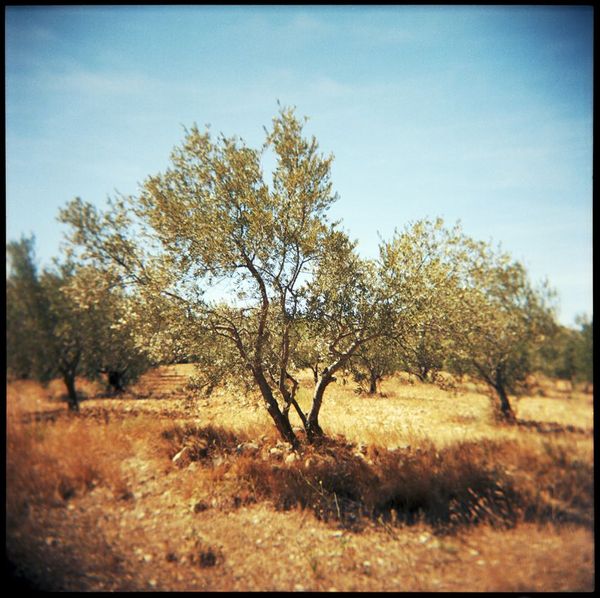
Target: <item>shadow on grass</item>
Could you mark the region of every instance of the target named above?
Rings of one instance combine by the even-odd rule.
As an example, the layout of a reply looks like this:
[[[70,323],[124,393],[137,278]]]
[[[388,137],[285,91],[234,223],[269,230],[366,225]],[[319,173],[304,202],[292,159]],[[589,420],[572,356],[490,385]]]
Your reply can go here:
[[[273,442],[258,442],[214,426],[200,427],[186,426],[163,432],[163,438],[171,444],[171,454],[187,445],[190,458],[207,468],[216,485],[227,479],[227,491],[233,495],[232,505],[236,507],[261,501],[269,501],[279,510],[298,508],[311,510],[318,519],[358,532],[371,520],[386,525],[428,523],[441,532],[450,532],[460,526],[486,523],[499,527],[512,527],[519,521],[531,521],[593,525],[593,466],[570,458],[564,451],[558,456],[552,450],[522,454],[519,444],[499,441],[474,441],[458,443],[439,450],[430,442],[419,447],[391,451],[370,446],[362,452],[342,438],[326,438],[317,445],[304,445],[299,452],[272,446]],[[240,450],[244,445],[253,446],[253,451]],[[515,476],[509,470],[524,474]],[[542,494],[540,484],[547,490]]]
[[[552,422],[547,422],[532,420],[517,419],[515,423],[518,426],[530,429],[534,429],[538,432],[547,434],[552,433],[558,434],[563,433],[571,433],[588,435],[593,432],[591,430],[572,425],[565,425]]]

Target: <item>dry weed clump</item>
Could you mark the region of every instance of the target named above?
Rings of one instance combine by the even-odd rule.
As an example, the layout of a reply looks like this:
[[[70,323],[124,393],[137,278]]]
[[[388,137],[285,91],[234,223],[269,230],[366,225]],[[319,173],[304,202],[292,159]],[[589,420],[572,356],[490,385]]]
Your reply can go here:
[[[351,453],[346,446],[334,452],[330,448],[310,449],[305,450],[302,458],[289,463],[279,463],[272,460],[259,460],[252,456],[244,456],[236,460],[234,467],[235,477],[243,488],[242,495],[250,496],[250,501],[267,499],[272,502],[277,509],[286,510],[296,507],[311,510],[319,520],[327,521],[339,521],[342,526],[359,529],[362,525],[361,517],[364,513],[373,484],[377,483],[377,477],[366,462]]]
[[[9,514],[17,515],[27,509],[29,503],[49,506],[63,504],[75,495],[89,490],[99,484],[104,484],[110,487],[117,496],[126,491],[126,485],[121,474],[120,461],[128,454],[130,446],[117,427],[103,426],[75,417],[67,417],[53,422],[23,424],[13,418],[9,419],[7,427],[7,457],[6,461],[7,509]]]
[[[439,449],[431,443],[424,443],[414,451],[377,452],[374,461],[380,482],[373,507],[374,512],[384,517],[409,523],[423,520],[433,525],[444,527],[468,523],[488,522],[494,525],[509,526],[515,525],[517,493],[505,476],[502,468],[495,458],[495,447],[493,442],[474,442],[464,441]]]
[[[513,479],[521,498],[524,519],[528,521],[549,521],[575,523],[593,527],[594,517],[594,471],[593,460],[587,459],[576,451],[567,443],[550,439],[541,441],[537,448],[531,443],[518,442],[506,443],[503,448],[503,453],[510,465]]]
[[[219,426],[210,425],[200,426],[193,424],[177,424],[163,430],[161,434],[162,439],[166,441],[171,458],[183,449],[187,449],[189,461],[197,461],[211,457],[219,454],[233,452],[241,443],[250,440],[247,436],[241,433],[231,431]]]
[[[233,462],[232,467],[241,495],[250,496],[254,500],[270,500],[277,509],[304,508],[311,509],[319,520],[339,522],[342,527],[360,529],[369,518],[408,524],[424,521],[440,526],[453,526],[461,523],[486,521],[504,525],[514,523],[516,515],[513,509],[514,491],[502,478],[501,471],[485,460],[479,446],[455,445],[439,452],[432,445],[411,451],[388,451],[372,447],[365,456],[352,445],[339,440],[330,440],[317,447],[307,447],[300,458],[282,463],[245,454]]]
[[[372,446],[361,450],[341,438],[324,440],[320,445],[305,446],[299,454],[288,451],[289,459],[274,458],[269,443],[253,441],[254,451],[239,451],[240,446],[251,441],[247,438],[213,426],[202,427],[184,426],[162,432],[172,443],[170,454],[182,446],[190,447],[192,460],[210,462],[209,475],[214,483],[233,496],[233,500],[225,502],[234,506],[267,500],[280,510],[298,508],[311,510],[319,520],[336,522],[342,527],[359,531],[370,519],[395,524],[428,523],[440,531],[450,531],[458,526],[485,523],[500,527],[512,527],[519,521],[593,523],[593,466],[578,458],[560,444],[547,442],[540,446],[532,442],[482,440],[457,442],[440,449],[431,442],[423,441],[418,447],[393,450]],[[215,465],[216,454],[227,456]]]

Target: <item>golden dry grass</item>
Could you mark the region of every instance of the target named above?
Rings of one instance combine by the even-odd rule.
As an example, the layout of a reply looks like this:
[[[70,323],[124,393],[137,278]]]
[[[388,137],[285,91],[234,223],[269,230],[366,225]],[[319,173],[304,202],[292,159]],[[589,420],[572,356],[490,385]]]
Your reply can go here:
[[[513,398],[519,420],[552,424],[553,428],[500,425],[495,421],[488,397],[470,383],[451,392],[398,377],[383,382],[381,396],[358,396],[351,385],[335,384],[326,395],[321,424],[331,440],[286,460],[291,452],[279,442],[259,397],[221,388],[208,398],[173,395],[169,399],[93,398],[99,386],[79,381],[89,398],[83,402],[80,415],[70,415],[59,400],[62,390],[58,381],[45,388],[23,380],[7,385],[7,551],[22,575],[45,589],[283,590],[530,591],[589,591],[593,586],[593,407],[591,394],[546,390],[546,396]],[[303,405],[310,399],[310,377],[303,374],[299,399]],[[57,561],[53,579],[41,574],[40,562]],[[171,459],[186,446],[188,461],[180,468]],[[257,449],[240,451],[239,444],[252,442]]]
[[[6,470],[7,504],[11,513],[27,508],[32,503],[47,505],[60,505],[74,496],[88,491],[100,483],[110,487],[117,496],[127,491],[120,467],[121,459],[132,450],[129,439],[117,430],[108,426],[98,426],[94,421],[81,421],[75,418],[66,418],[49,425],[45,422],[23,423],[10,418],[7,433],[7,466]]]

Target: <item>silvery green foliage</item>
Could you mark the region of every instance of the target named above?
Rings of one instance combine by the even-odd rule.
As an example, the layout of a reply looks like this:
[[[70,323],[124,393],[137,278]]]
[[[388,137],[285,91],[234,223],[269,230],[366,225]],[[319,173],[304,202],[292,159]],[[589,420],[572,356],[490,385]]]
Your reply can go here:
[[[75,409],[78,401],[75,385],[75,376],[97,378],[102,371],[120,372],[122,382],[134,379],[147,365],[146,359],[135,349],[130,328],[125,323],[126,301],[118,289],[109,287],[105,279],[92,269],[78,266],[69,256],[62,262],[56,260],[53,266],[38,273],[34,263],[33,239],[10,243],[7,249],[11,262],[7,284],[7,298],[10,308],[7,314],[8,368],[14,375],[33,378],[44,382],[60,376],[67,386],[71,403]]]
[[[396,232],[390,241],[380,244],[381,275],[385,286],[393,290],[392,300],[395,326],[390,327],[390,339],[402,368],[425,381],[442,367],[449,350],[451,331],[449,324],[455,317],[460,308],[457,298],[466,251],[459,224],[449,228],[445,227],[443,220],[438,218],[434,221],[424,219],[409,225],[401,232]]]
[[[250,149],[241,139],[210,135],[210,130],[201,131],[195,126],[186,131],[184,142],[171,153],[171,166],[164,172],[146,179],[138,195],[113,201],[105,213],[76,198],[61,212],[60,219],[71,226],[70,246],[78,258],[102,272],[112,283],[135,289],[135,312],[131,317],[148,325],[149,351],[156,356],[174,339],[184,339],[184,345],[198,357],[206,347],[214,354],[216,343],[222,343],[224,356],[235,355],[234,362],[254,379],[281,434],[292,440],[293,433],[286,414],[293,401],[294,383],[290,377],[291,341],[294,325],[307,305],[307,285],[332,235],[340,235],[327,220],[327,209],[336,198],[330,182],[331,157],[320,155],[316,140],[303,137],[303,126],[292,110],[282,109],[274,120],[261,149]],[[267,184],[260,165],[264,152],[271,152],[275,160],[271,183]],[[187,342],[189,337],[211,340]]]
[[[85,327],[90,323],[89,314],[65,294],[65,289],[75,274],[72,263],[56,264],[54,268],[38,272],[34,256],[34,238],[9,243],[7,247],[10,263],[7,281],[7,341],[8,367],[13,374],[46,382],[57,376],[73,377],[83,368],[86,343]]]
[[[31,378],[45,381],[51,379],[55,372],[55,366],[46,353],[51,340],[49,328],[46,324],[49,319],[49,305],[40,281],[40,277],[35,258],[35,239],[31,237],[9,242],[7,246],[6,308],[7,358],[7,370],[10,375],[19,378]]]
[[[384,285],[397,290],[394,299],[395,325],[391,336],[398,349],[404,368],[424,379],[444,367],[460,373],[468,373],[489,384],[497,392],[504,415],[512,413],[506,393],[531,370],[530,356],[554,327],[553,294],[545,283],[536,288],[530,283],[524,266],[499,249],[495,249],[488,243],[474,240],[464,233],[460,224],[448,229],[441,219],[418,221],[382,245],[380,255]]]
[[[508,400],[507,391],[516,392],[518,383],[532,370],[532,356],[547,337],[552,334],[556,326],[553,290],[545,282],[536,287],[530,281],[524,266],[499,248],[495,249],[488,244],[465,238],[464,244],[466,249],[463,270],[456,298],[457,310],[450,323],[453,364],[460,371],[470,373],[488,384],[494,389],[499,399],[502,413],[505,417],[514,418],[514,413]]]

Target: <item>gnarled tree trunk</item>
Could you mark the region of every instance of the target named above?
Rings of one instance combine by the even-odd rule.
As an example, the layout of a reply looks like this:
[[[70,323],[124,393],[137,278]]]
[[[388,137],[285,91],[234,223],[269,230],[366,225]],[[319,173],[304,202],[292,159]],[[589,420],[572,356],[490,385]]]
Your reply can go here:
[[[274,422],[277,429],[282,438],[291,444],[295,448],[299,448],[299,442],[293,430],[287,415],[282,412],[264,375],[261,371],[254,369],[253,373],[255,380],[258,385],[266,405],[267,411]]]
[[[75,375],[70,372],[64,372],[63,375],[63,380],[67,389],[67,395],[68,405],[69,411],[75,412],[79,412],[79,399],[76,391],[75,380]]]
[[[496,392],[500,402],[500,408],[503,419],[508,422],[512,422],[516,421],[516,416],[510,404],[506,390],[502,371],[501,367],[496,369],[496,374],[493,386]]]
[[[313,395],[312,405],[307,420],[306,430],[308,440],[311,442],[317,438],[323,436],[323,431],[320,426],[319,421],[319,415],[325,391],[328,385],[336,380],[329,368],[325,368],[323,371],[319,380],[315,387]]]

